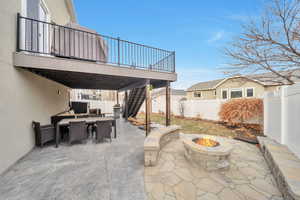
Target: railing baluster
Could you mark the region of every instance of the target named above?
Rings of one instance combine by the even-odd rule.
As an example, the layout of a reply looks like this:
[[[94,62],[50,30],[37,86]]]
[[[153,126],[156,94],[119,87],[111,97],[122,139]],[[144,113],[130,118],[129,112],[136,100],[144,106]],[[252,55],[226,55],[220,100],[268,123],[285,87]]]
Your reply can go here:
[[[20,13],[17,13],[17,38],[16,47],[16,51],[19,52],[20,50],[20,34],[21,36],[20,31],[21,31],[20,26]]]
[[[64,27],[64,47],[63,56],[66,56],[66,30]]]
[[[93,50],[94,46],[94,35],[92,35],[91,40],[92,40],[91,43],[92,48],[91,51],[92,56],[91,60],[94,60]]]
[[[76,36],[75,34],[75,30],[73,30],[73,57],[76,57],[76,50],[75,52],[76,45],[75,47],[76,43],[75,36]]]
[[[87,57],[89,61],[90,58],[90,52],[89,45],[90,47],[89,43],[90,41],[89,37],[89,33],[86,34],[87,40],[87,48],[86,46],[87,53]]]
[[[60,51],[61,53],[61,31],[60,27],[58,27],[59,29],[58,28],[59,35],[58,33],[59,39],[59,52],[58,50],[59,54],[60,55],[61,55]]]
[[[82,53],[82,59],[86,58],[85,57],[85,41],[84,32],[82,32],[82,49],[83,53],[82,51],[83,55]]]
[[[71,30],[68,30],[69,34],[69,51],[68,54],[69,52],[69,57],[71,57]]]
[[[37,51],[39,54],[40,49],[39,48],[39,42],[40,38],[39,31],[39,22],[35,23],[37,24],[36,29],[37,27],[36,33],[37,31]]]
[[[43,34],[42,40],[43,44],[42,42],[43,46],[43,53],[47,53],[45,51],[45,29],[44,25],[46,24],[42,23],[43,27],[43,32],[42,36]]]
[[[117,41],[117,47],[118,49],[117,48],[118,56],[118,65],[120,65],[120,39],[118,36]]]
[[[55,25],[52,26],[54,31],[54,37],[53,35],[54,39],[53,37],[54,43],[54,48],[53,46],[54,49],[53,50],[55,55],[56,51],[56,39],[55,41],[56,37],[56,29]]]
[[[33,51],[33,21],[31,21],[31,51]]]

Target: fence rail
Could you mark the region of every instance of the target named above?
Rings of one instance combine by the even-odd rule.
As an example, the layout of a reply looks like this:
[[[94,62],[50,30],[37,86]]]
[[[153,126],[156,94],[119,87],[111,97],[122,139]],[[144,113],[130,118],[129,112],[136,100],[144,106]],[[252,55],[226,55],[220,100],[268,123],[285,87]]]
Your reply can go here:
[[[175,72],[175,52],[161,49],[116,38],[99,34],[95,32],[74,24],[70,24],[65,26],[55,24],[25,17],[18,14],[17,19],[17,51],[24,51],[33,53],[49,55],[66,58],[76,59],[94,62],[108,63],[113,65],[164,72]]]

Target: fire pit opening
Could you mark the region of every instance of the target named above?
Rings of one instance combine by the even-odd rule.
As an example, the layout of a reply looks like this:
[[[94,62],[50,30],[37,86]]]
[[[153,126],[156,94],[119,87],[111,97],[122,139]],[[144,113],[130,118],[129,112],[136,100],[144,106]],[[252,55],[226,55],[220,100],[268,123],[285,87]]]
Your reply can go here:
[[[204,138],[197,138],[193,139],[193,142],[197,143],[196,144],[208,147],[215,147],[220,145],[220,143],[216,141],[209,138],[202,137]]]

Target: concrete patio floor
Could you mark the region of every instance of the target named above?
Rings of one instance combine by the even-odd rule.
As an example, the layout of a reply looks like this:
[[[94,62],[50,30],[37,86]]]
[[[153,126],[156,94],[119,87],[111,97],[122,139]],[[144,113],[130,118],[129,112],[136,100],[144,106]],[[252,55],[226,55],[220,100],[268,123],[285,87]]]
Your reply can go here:
[[[205,171],[199,167],[195,167],[184,158],[184,148],[181,140],[172,141],[163,148],[160,159],[157,166],[145,168],[145,184],[148,200],[283,200],[281,194],[278,190],[274,179],[259,149],[254,145],[230,139],[227,141],[232,144],[234,148],[231,157],[231,168],[227,171],[221,171],[209,172]]]
[[[36,148],[21,160],[13,166],[5,173],[0,176],[0,199],[7,200],[72,200],[94,200],[98,199],[105,200],[120,200],[145,199],[144,184],[143,145],[145,133],[137,128],[120,120],[118,123],[118,137],[112,143],[108,142],[96,144],[90,141],[85,144],[77,144],[70,146],[63,144],[56,148],[52,145],[44,148]]]

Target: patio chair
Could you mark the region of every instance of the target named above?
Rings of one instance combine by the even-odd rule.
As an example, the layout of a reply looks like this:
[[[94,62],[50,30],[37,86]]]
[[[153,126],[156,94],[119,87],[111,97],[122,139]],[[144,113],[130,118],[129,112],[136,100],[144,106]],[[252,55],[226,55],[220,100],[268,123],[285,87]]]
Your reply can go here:
[[[94,127],[94,129],[96,133],[96,143],[100,142],[98,141],[102,141],[106,138],[109,138],[111,143],[112,139],[111,135],[112,129],[112,125],[111,121],[96,121],[96,123]]]
[[[87,131],[87,125],[85,121],[80,121],[76,122],[70,122],[69,127],[69,142],[70,146],[74,141],[79,141],[86,140],[88,136]]]
[[[55,129],[54,125],[51,124],[47,125],[41,125],[40,122],[33,121],[32,123],[33,129],[34,127],[35,136],[36,146],[44,147],[42,146],[47,142],[51,141],[55,139]]]

